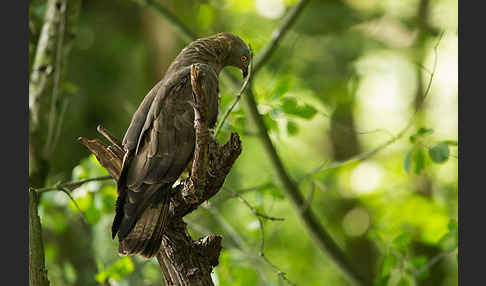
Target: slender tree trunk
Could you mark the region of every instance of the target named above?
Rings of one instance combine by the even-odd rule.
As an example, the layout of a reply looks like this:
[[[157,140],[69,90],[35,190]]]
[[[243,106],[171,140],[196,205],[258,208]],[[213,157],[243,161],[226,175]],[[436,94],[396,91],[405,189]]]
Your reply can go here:
[[[65,64],[72,40],[74,38],[73,27],[80,9],[81,0],[72,1],[62,0],[48,0],[47,9],[44,21],[36,48],[35,56],[33,60],[31,73],[29,81],[29,185],[36,188],[41,187],[45,184],[49,171],[49,159],[44,149],[47,145],[46,131],[49,125],[49,116],[55,116],[55,98],[50,98],[54,104],[49,104],[49,96],[54,96],[56,88],[58,88],[62,68]],[[35,191],[29,189],[29,286],[49,285],[45,264],[41,225],[37,210],[40,197]],[[68,36],[64,42],[66,31]],[[57,81],[55,81],[55,75],[57,75]],[[70,18],[68,22],[67,14]]]

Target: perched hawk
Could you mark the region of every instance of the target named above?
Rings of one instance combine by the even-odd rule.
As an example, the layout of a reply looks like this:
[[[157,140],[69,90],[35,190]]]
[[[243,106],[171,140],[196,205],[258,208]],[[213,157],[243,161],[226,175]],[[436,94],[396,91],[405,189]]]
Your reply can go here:
[[[112,227],[113,239],[118,233],[120,255],[140,254],[145,257],[149,258],[156,254],[161,244],[162,237],[167,221],[169,206],[169,195],[171,188],[193,157],[195,142],[193,99],[190,72],[191,64],[199,64],[201,72],[205,75],[203,85],[208,104],[207,108],[210,127],[214,127],[217,118],[219,101],[218,90],[218,75],[225,66],[234,66],[242,70],[243,76],[247,75],[249,60],[249,49],[239,37],[229,33],[220,33],[209,37],[196,40],[183,49],[170,66],[165,75],[145,97],[135,113],[123,140],[123,146],[126,151],[118,184],[118,198],[116,204],[116,212]]]

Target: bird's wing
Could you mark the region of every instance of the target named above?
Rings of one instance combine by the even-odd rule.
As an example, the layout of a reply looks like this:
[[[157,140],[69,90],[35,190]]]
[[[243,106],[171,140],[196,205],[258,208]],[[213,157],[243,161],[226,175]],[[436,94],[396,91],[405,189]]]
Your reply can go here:
[[[175,182],[185,168],[193,153],[195,140],[194,123],[193,98],[190,77],[190,67],[187,67],[167,79],[166,83],[162,85],[153,101],[138,139],[137,148],[127,174],[127,186],[135,191],[143,183],[147,184],[170,183]],[[218,98],[218,83],[217,76],[213,69],[207,65],[200,64],[204,83],[205,92],[209,103]],[[217,116],[217,108],[215,111]]]

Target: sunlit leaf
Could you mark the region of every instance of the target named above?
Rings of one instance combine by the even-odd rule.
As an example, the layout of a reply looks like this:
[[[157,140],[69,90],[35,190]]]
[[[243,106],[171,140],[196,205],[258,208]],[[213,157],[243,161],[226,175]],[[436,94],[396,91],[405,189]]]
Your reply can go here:
[[[413,154],[414,172],[416,174],[420,174],[423,169],[425,168],[426,160],[426,156],[424,151],[423,148],[416,148],[416,149]]]
[[[422,136],[426,134],[432,133],[433,131],[433,129],[421,127],[422,128],[419,128],[416,134],[420,136]]]
[[[404,168],[407,173],[410,173],[412,158],[411,160],[412,150],[410,150],[405,153],[404,164]]]
[[[263,117],[264,122],[268,130],[272,130],[271,131],[279,129],[276,127],[278,127],[277,122],[271,117],[269,113],[266,113]]]
[[[447,161],[449,157],[449,148],[447,143],[443,141],[436,144],[436,145],[429,149],[429,155],[432,160],[436,163],[443,163]]]
[[[295,98],[284,98],[283,100],[282,109],[284,113],[300,117],[304,119],[309,119],[313,118],[317,111],[314,107],[310,106],[311,105],[303,104],[304,105],[299,104]]]
[[[287,121],[287,132],[289,136],[293,136],[297,134],[299,129],[296,123],[292,121]]]
[[[454,140],[447,140],[443,141],[443,142],[451,146],[457,146],[458,144],[458,142]]]
[[[392,243],[398,248],[400,249],[404,249],[409,245],[412,240],[412,234],[408,232],[404,232],[393,239]]]
[[[109,267],[98,272],[95,277],[95,280],[100,283],[103,283],[109,279],[118,280],[128,275],[134,271],[134,265],[129,256],[125,256],[114,263]]]
[[[398,261],[398,260],[395,255],[390,254],[386,256],[382,263],[380,273],[380,277],[385,277],[389,276],[390,273],[393,268],[397,265]]]
[[[416,271],[422,270],[422,268],[426,266],[428,262],[428,260],[426,256],[418,256],[416,257],[412,257],[410,260],[411,263]],[[428,269],[426,269],[420,273],[421,274],[416,277],[420,279],[425,279],[429,276],[430,272],[429,273]]]

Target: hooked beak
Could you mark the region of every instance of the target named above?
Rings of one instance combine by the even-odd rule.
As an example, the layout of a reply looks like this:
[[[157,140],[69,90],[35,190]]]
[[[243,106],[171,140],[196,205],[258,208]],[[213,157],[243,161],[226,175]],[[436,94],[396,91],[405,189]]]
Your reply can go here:
[[[243,78],[246,78],[248,74],[248,67],[246,67],[242,69]]]

